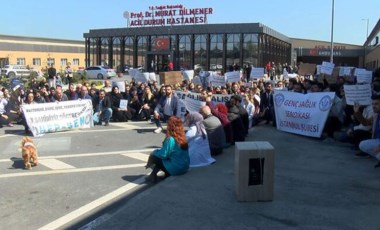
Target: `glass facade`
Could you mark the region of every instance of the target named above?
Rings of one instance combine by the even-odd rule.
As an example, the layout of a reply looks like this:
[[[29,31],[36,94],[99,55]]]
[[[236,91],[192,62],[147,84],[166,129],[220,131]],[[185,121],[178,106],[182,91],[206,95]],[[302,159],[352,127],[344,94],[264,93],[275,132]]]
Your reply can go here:
[[[206,25],[202,26],[196,25],[191,26],[155,27],[150,28],[144,27],[139,28],[91,30],[89,34],[85,34],[86,44],[86,66],[95,65],[107,65],[112,68],[119,71],[123,71],[125,66],[132,68],[141,67],[147,71],[164,71],[169,61],[173,62],[174,66],[174,70],[180,70],[201,68],[211,70],[228,71],[233,64],[243,67],[249,65],[256,67],[264,67],[268,61],[279,63],[290,63],[291,59],[291,44],[290,39],[260,24],[251,23],[253,24],[246,24]],[[119,34],[114,37],[113,34]]]

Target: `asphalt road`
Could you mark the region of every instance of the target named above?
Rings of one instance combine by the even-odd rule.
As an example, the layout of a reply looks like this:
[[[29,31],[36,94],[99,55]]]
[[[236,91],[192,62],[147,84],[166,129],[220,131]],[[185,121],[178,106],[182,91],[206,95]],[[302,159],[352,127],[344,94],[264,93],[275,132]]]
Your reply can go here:
[[[155,125],[145,122],[127,122],[125,123],[113,123],[109,126],[95,126],[94,128],[47,134],[42,137],[34,138],[39,152],[40,164],[31,170],[24,170],[19,146],[23,133],[23,126],[17,125],[11,128],[0,128],[0,201],[1,213],[0,217],[1,229],[53,229],[79,222],[89,216],[123,199],[127,199],[147,187],[142,178],[150,171],[145,170],[144,166],[149,153],[155,148],[160,147],[165,134],[154,134]]]

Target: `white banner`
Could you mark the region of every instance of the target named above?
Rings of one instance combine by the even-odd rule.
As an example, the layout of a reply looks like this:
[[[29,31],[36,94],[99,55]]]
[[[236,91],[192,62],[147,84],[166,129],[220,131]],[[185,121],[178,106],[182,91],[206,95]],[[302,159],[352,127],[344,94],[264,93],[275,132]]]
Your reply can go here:
[[[231,72],[227,72],[225,73],[226,81],[232,83],[241,81],[240,72],[241,71],[235,71]]]
[[[333,63],[323,61],[322,64],[320,72],[328,75],[332,75],[335,64]]]
[[[40,136],[45,133],[54,132],[65,130],[80,128],[88,128],[93,127],[93,108],[91,100],[75,100],[71,101],[55,102],[50,103],[30,104],[25,104],[21,106],[23,112],[27,123],[34,136]]]
[[[371,100],[372,91],[371,86],[370,84],[366,84],[362,85],[344,85],[344,91],[347,105],[353,105],[357,103],[357,104],[362,105],[371,105],[372,101]]]
[[[263,78],[265,73],[265,72],[264,68],[252,68],[250,75],[250,78]]]
[[[336,93],[331,92],[311,93],[306,94],[284,91],[276,91],[274,96],[275,106],[276,121],[278,129],[284,131],[312,137],[320,137],[322,133],[329,111],[332,105],[332,101]]]

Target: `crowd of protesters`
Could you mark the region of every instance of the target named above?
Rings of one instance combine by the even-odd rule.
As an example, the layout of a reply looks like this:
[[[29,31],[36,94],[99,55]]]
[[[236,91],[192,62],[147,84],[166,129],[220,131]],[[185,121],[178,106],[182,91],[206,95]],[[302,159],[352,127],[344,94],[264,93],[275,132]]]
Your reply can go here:
[[[12,126],[12,120],[24,125],[26,133],[31,133],[20,109],[21,104],[43,103],[59,101],[91,99],[94,109],[94,124],[108,126],[110,122],[150,121],[156,124],[158,128],[153,131],[158,134],[163,131],[162,122],[167,122],[171,116],[181,117],[181,113],[185,115],[182,120],[193,131],[188,136],[189,140],[199,144],[207,140],[210,151],[203,155],[205,151],[197,154],[190,153],[200,149],[189,147],[190,166],[200,166],[209,164],[216,161],[211,157],[222,153],[223,149],[240,141],[244,141],[248,134],[249,129],[257,125],[270,124],[276,128],[276,118],[273,99],[274,89],[290,91],[303,94],[328,91],[336,93],[327,119],[321,139],[328,140],[333,139],[352,143],[353,148],[359,150],[356,155],[366,157],[374,154],[380,161],[380,154],[368,151],[368,145],[363,146],[363,141],[375,137],[380,139],[380,127],[376,126],[379,122],[373,120],[379,111],[375,111],[375,106],[353,106],[347,105],[344,95],[344,84],[354,84],[341,76],[334,85],[318,78],[299,77],[283,79],[274,64],[269,62],[266,67],[268,77],[254,80],[245,75],[240,82],[228,83],[224,86],[212,87],[206,84],[195,84],[191,81],[185,80],[174,85],[160,85],[156,82],[146,82],[126,81],[124,93],[116,86],[112,86],[110,81],[106,80],[103,87],[98,87],[94,84],[76,84],[70,83],[67,90],[63,90],[62,86],[57,84],[54,88],[46,81],[37,82],[32,80],[29,88],[18,88],[11,95],[7,89],[2,89],[0,105],[0,116],[1,126],[5,125]],[[179,99],[174,92],[179,91],[199,93],[201,98],[206,104],[195,114],[188,111],[180,111],[178,104]],[[230,100],[223,104],[214,104],[211,100],[212,94],[231,95]],[[372,83],[374,102],[380,93],[380,78],[375,76]],[[280,68],[291,68],[285,65]],[[195,142],[192,138],[197,138]]]

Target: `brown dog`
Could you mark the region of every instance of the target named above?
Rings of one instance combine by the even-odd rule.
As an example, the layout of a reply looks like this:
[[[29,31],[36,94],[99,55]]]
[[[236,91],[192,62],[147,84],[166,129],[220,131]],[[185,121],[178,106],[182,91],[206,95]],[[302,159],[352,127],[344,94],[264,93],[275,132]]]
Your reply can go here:
[[[22,156],[24,161],[24,165],[25,169],[31,169],[32,166],[36,166],[38,163],[38,155],[37,150],[32,139],[28,137],[23,137],[22,141],[21,142],[21,148]]]

